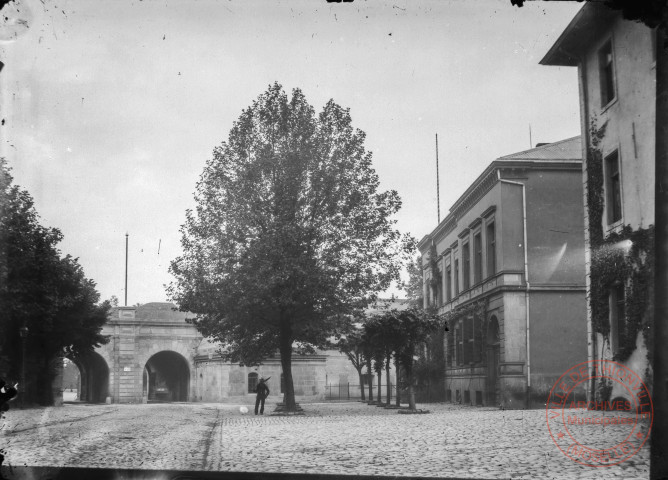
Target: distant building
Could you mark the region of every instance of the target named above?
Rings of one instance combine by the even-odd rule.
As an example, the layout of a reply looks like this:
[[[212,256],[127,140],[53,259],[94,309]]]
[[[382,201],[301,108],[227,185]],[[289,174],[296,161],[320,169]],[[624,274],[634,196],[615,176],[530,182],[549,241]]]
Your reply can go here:
[[[134,307],[114,308],[101,334],[110,336],[109,343],[98,348],[89,355],[73,359],[80,373],[78,401],[87,402],[135,403],[150,402],[211,402],[254,403],[255,388],[260,377],[269,378],[270,401],[281,401],[284,388],[280,357],[266,359],[261,366],[245,366],[224,361],[219,351],[220,345],[203,337],[194,326],[185,320],[196,315],[177,311],[172,303],[156,302]],[[359,376],[347,356],[335,350],[323,350],[311,355],[294,355],[292,359],[293,382],[297,401],[323,400],[329,397],[359,396]],[[74,373],[69,370],[58,375],[64,389],[70,388]],[[370,308],[370,314],[379,311],[380,306]],[[392,305],[402,302],[394,301]]]
[[[573,365],[586,360],[585,282],[580,137],[575,137],[499,158],[491,163],[450,209],[449,213],[432,232],[420,241],[419,248],[423,258],[425,307],[434,306],[448,320],[449,328],[445,341],[446,372],[445,385],[447,400],[458,403],[518,408],[543,406],[555,381]]]
[[[656,32],[640,23],[624,20],[621,13],[594,2],[587,2],[570,23],[540,63],[544,65],[577,66],[579,75],[583,158],[583,171],[588,304],[589,359],[612,359],[623,363],[645,379],[649,376],[647,344],[652,315],[653,297],[655,142],[656,76]],[[589,386],[589,396],[599,399],[629,398],[629,394],[619,386],[604,382]]]

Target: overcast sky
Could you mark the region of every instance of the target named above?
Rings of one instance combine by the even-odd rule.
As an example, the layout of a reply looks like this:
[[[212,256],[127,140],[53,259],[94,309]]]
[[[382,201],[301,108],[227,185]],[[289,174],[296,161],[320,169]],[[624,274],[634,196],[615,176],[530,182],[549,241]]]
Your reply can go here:
[[[372,152],[382,189],[396,189],[404,201],[397,227],[419,239],[437,225],[435,158],[435,133],[439,139],[441,216],[494,158],[530,148],[529,124],[534,145],[579,135],[578,81],[574,68],[545,67],[537,64],[582,5],[575,2],[527,2],[523,8],[512,7],[509,0],[416,1],[327,3],[323,0],[268,2],[188,0],[162,1],[25,0],[5,7],[2,14],[10,13],[0,37],[2,104],[2,155],[8,159],[16,183],[31,192],[44,225],[60,228],[65,236],[60,251],[78,257],[88,277],[96,281],[103,300],[115,295],[124,303],[125,233],[130,233],[128,304],[167,300],[164,285],[171,281],[167,266],[180,252],[180,227],[193,200],[196,183],[213,148],[227,137],[233,122],[271,82],[277,81],[288,91],[298,86],[318,112],[329,98],[350,109],[354,125],[367,133],[366,148]],[[15,23],[15,15],[28,23]]]

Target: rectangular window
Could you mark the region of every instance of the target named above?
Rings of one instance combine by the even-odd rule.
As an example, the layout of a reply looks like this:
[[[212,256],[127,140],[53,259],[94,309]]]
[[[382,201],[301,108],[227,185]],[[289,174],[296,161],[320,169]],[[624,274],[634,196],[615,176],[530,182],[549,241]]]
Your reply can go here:
[[[487,277],[492,276],[496,274],[496,268],[495,237],[495,225],[493,221],[487,225],[486,230],[487,256]]]
[[[452,285],[451,274],[452,274],[450,265],[448,265],[446,269],[446,297],[448,303],[452,300]]]
[[[613,287],[610,291],[609,298],[610,332],[610,345],[613,355],[619,353],[619,334],[623,327],[625,320],[625,298],[624,285],[623,284]]]
[[[455,362],[459,365],[463,365],[464,361],[462,353],[463,348],[462,329],[462,324],[460,320],[457,325],[455,329],[456,354]]]
[[[470,317],[463,320],[463,326],[464,324],[463,333],[463,364],[469,364],[473,362],[473,355],[474,347],[473,349],[474,338],[473,329],[473,319],[474,318]]]
[[[474,234],[474,284],[479,284],[482,280],[482,249],[481,232]]]
[[[601,106],[603,107],[609,104],[615,97],[614,68],[612,42],[608,41],[599,51],[599,71],[601,95]]]
[[[612,224],[622,219],[622,210],[621,183],[619,163],[619,156],[617,151],[616,151],[605,157],[606,179],[606,184],[605,186],[606,192],[607,212],[608,224]]]
[[[473,319],[473,338],[472,342],[473,346],[473,359],[472,359],[474,363],[481,363],[483,360],[483,334],[482,317],[479,315],[475,315]]]
[[[467,290],[470,286],[470,263],[471,261],[470,256],[470,252],[469,243],[465,243],[462,248],[463,278],[463,285],[462,289]]]
[[[459,296],[459,259],[455,259],[454,274],[454,279],[453,277],[454,283],[454,288],[455,296]]]
[[[451,367],[453,365],[453,361],[455,352],[455,332],[447,332],[447,355],[446,357],[447,365]]]

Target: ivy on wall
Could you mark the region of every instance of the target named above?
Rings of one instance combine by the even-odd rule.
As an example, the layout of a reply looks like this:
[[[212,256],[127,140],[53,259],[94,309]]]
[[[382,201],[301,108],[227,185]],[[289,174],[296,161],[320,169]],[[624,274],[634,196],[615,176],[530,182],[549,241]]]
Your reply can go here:
[[[626,361],[636,348],[636,340],[638,333],[642,330],[645,336],[645,343],[650,350],[652,343],[650,339],[651,319],[653,314],[654,236],[654,227],[634,230],[629,226],[624,226],[622,230],[605,237],[603,232],[604,196],[604,180],[603,157],[599,147],[604,136],[607,122],[597,129],[595,119],[592,119],[590,127],[590,146],[587,153],[587,204],[589,219],[589,229],[591,248],[591,267],[590,271],[591,289],[589,300],[594,331],[600,333],[610,341],[610,292],[613,287],[624,285],[624,319],[619,320],[618,343],[618,350],[613,359],[619,361]]]

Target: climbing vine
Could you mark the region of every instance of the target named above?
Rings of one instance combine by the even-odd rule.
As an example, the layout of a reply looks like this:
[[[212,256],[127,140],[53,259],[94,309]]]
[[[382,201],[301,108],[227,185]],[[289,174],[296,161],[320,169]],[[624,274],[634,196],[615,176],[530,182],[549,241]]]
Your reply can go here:
[[[626,361],[636,348],[636,339],[639,332],[643,331],[646,346],[650,349],[652,344],[650,333],[653,303],[654,227],[634,230],[628,225],[620,231],[605,237],[603,232],[604,188],[603,158],[599,146],[605,134],[607,123],[597,128],[593,118],[590,127],[590,146],[587,153],[587,202],[591,251],[591,290],[589,299],[594,330],[609,339],[610,333],[610,310],[609,299],[611,289],[615,286],[623,286],[624,298],[624,319],[620,319],[618,337],[618,350],[613,360]]]

